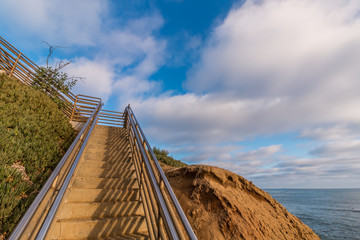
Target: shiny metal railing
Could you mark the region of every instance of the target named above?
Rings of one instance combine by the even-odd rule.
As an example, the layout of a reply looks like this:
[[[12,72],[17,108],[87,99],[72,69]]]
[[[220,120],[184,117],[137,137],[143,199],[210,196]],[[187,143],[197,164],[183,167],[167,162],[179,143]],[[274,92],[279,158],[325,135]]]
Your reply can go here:
[[[197,239],[167,179],[154,153],[141,128],[130,106],[127,106],[124,112],[124,126],[127,130],[130,141],[130,145],[137,175],[140,192],[143,202],[146,218],[151,239]]]
[[[25,84],[30,85],[34,76],[34,74],[38,68],[38,66],[3,38],[0,35],[0,67],[6,71],[9,76],[13,76],[17,78]]]
[[[51,175],[29,208],[26,212],[17,226],[10,236],[9,240],[26,239],[43,239],[54,216],[65,191],[67,187],[87,142],[100,114],[102,106],[102,102],[99,102],[92,114],[88,118],[84,126]]]
[[[117,127],[123,127],[127,129],[141,196],[143,202],[149,233],[151,239],[197,239],[166,177],[159,164],[157,159],[138,122],[130,106],[126,107],[124,113],[105,110],[101,110],[102,103],[100,98],[83,95],[75,95],[70,92],[66,93],[57,92],[59,97],[64,103],[63,112],[70,120],[78,122],[86,122],[84,126],[33,202],[11,235],[9,239],[43,239],[46,234],[74,170],[95,124]],[[27,85],[32,85],[38,66],[0,36],[0,69],[5,70],[8,75],[16,78]]]
[[[102,110],[100,114],[99,120],[98,123],[100,125],[118,127],[122,127],[124,124],[124,114],[121,112],[112,111],[108,110]]]
[[[4,70],[9,76],[17,79],[21,82],[27,85],[33,85],[36,73],[39,68],[38,66],[12,45],[0,36],[0,69]],[[64,103],[61,107],[61,109],[68,118],[70,118],[73,107],[73,104],[75,100],[75,95],[70,92],[60,92],[54,89],[54,90],[47,93],[53,97],[60,99]]]
[[[71,114],[70,121],[81,122],[86,122],[89,117],[93,112],[101,101],[101,99],[99,98],[80,94],[76,96],[75,95],[75,100],[73,106]]]

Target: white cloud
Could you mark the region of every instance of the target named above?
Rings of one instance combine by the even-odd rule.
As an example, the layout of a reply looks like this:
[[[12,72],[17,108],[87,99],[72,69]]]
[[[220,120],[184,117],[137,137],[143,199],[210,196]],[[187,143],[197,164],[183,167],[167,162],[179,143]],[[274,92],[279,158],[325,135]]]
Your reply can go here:
[[[263,132],[262,121],[270,121],[268,118],[258,119],[256,115],[260,112],[276,107],[281,101],[281,99],[246,99],[242,100],[236,99],[230,99],[226,96],[209,94],[201,96],[189,93],[189,94],[171,96],[163,95],[159,97],[154,97],[143,100],[132,101],[134,111],[140,115],[142,119],[146,119],[145,123],[151,133],[158,139],[164,141],[179,142],[199,141],[215,143],[226,141],[237,141],[254,134]]]
[[[148,81],[148,77],[157,70],[164,60],[164,54],[166,45],[166,41],[153,37],[149,31],[150,36],[143,33],[139,35],[131,31],[129,26],[125,26],[124,29],[115,30],[107,35],[105,33],[101,40],[101,47],[97,49],[93,60],[81,58],[76,60],[67,70],[71,73],[78,76],[85,76],[86,80],[77,85],[77,89],[82,92],[100,97],[105,101],[113,94],[117,97],[121,105],[121,109],[133,99],[146,97],[146,94],[154,94],[160,87],[159,83]],[[136,25],[151,25],[148,18],[136,19]],[[154,30],[154,26],[150,27]]]
[[[360,120],[360,112],[356,110],[360,101],[358,90],[360,86],[358,64],[360,60],[360,3],[354,0],[304,1],[287,0],[255,1],[250,0],[240,7],[232,9],[223,22],[215,28],[201,55],[200,60],[190,71],[185,85],[190,93],[173,96],[165,95],[135,101],[133,105],[136,114],[145,120],[145,128],[155,142],[166,142],[183,146],[194,146],[195,150],[191,152],[194,160],[189,155],[185,158],[191,162],[204,162],[207,157],[209,162],[235,171],[244,175],[248,174],[260,181],[275,183],[275,176],[289,180],[289,186],[299,186],[299,178],[314,175],[313,179],[325,184],[326,179],[345,176],[347,170],[349,178],[359,171],[359,166],[356,162],[358,129],[357,124]],[[213,155],[203,153],[204,143],[217,150],[219,146],[228,146],[250,137],[265,134],[283,133],[301,131],[300,138],[320,141],[313,144],[307,164],[300,163],[298,157],[276,154],[262,160],[261,156],[244,166],[238,157],[252,156],[252,151],[247,155],[227,154],[221,151],[219,157],[210,151]],[[268,164],[268,168],[261,168],[261,164]]]
[[[12,30],[18,32],[27,32],[38,39],[45,40],[55,45],[60,44],[64,44],[93,45],[97,37],[101,35],[102,19],[107,10],[107,1],[103,0],[79,0],[75,1],[67,0],[51,0],[53,1],[41,0],[30,1],[24,0],[14,0],[1,2],[0,14],[7,19],[6,23],[11,23],[12,26],[18,26]]]
[[[358,63],[360,59],[360,26],[359,17],[356,13],[360,10],[360,3],[356,1],[311,1],[275,0],[273,1],[248,1],[240,8],[233,9],[226,18],[223,23],[216,27],[208,44],[203,51],[200,61],[194,67],[189,75],[186,86],[197,94],[210,93],[216,92],[220,94],[230,95],[238,99],[284,99],[274,108],[264,109],[256,115],[261,119],[268,118],[262,123],[269,129],[276,131],[283,129],[287,126],[296,130],[305,126],[328,123],[355,122],[360,120],[360,113],[354,110],[360,98],[356,90],[360,88]],[[273,125],[275,120],[278,124]]]
[[[141,18],[131,20],[127,25],[126,30],[127,30],[136,34],[137,35],[146,37],[147,36],[151,35],[154,31],[158,31],[163,25],[164,24],[164,20],[160,14],[156,12],[154,14],[141,17]]]
[[[337,158],[342,157],[340,158],[356,157],[360,155],[360,140],[349,140],[347,141],[339,141],[329,142],[321,146],[310,151],[310,154],[317,155],[315,156],[328,157]]]
[[[229,151],[226,153],[231,154],[227,158],[214,154],[215,158],[209,161],[201,161],[204,163],[228,169],[253,181],[259,186],[263,188],[291,188],[298,187],[303,188],[336,187],[341,188],[358,186],[360,183],[358,176],[360,169],[360,163],[358,153],[356,157],[351,157],[348,155],[318,156],[313,158],[298,158],[294,156],[287,156],[282,153],[282,146],[278,145],[263,147],[247,152],[240,151],[236,153]]]
[[[90,96],[94,96],[102,98],[105,103],[112,92],[112,87],[114,80],[114,74],[113,70],[108,62],[94,61],[84,58],[79,58],[66,67],[65,69],[69,76],[81,77],[85,79],[79,80],[78,81],[73,92],[77,94],[85,94]]]
[[[108,99],[111,94],[119,98],[121,111],[126,103],[130,103],[152,142],[166,144],[178,152],[186,152],[185,160],[192,163],[198,162],[215,164],[266,183],[274,184],[281,179],[285,179],[294,186],[307,176],[324,177],[323,183],[332,177],[344,177],[346,171],[350,177],[360,173],[357,155],[360,112],[356,111],[360,98],[358,93],[360,72],[358,65],[360,61],[360,2],[355,0],[302,0],[279,0],[265,1],[249,0],[239,8],[233,8],[223,22],[216,27],[202,50],[203,40],[199,37],[186,36],[188,44],[184,44],[184,49],[190,51],[201,51],[199,62],[190,71],[185,85],[189,92],[181,95],[159,94],[160,83],[149,81],[149,77],[165,64],[167,59],[167,41],[158,37],[157,33],[165,21],[158,12],[136,19],[115,22],[109,15],[108,1],[103,0],[53,1],[37,0],[33,1],[16,0],[1,2],[0,15],[5,21],[0,25],[3,29],[36,35],[35,40],[46,40],[52,44],[89,47],[87,58],[77,58],[66,70],[72,75],[87,77],[74,91]],[[240,141],[259,135],[300,131],[300,138],[316,140],[308,158],[286,156],[284,146],[277,145],[265,146],[249,152],[243,151]],[[190,53],[180,53],[178,62],[182,62],[185,56],[194,56]],[[12,28],[7,27],[7,22],[12,22]]]
[[[138,76],[134,75],[122,75],[117,79],[113,86],[115,92],[119,103],[118,110],[122,111],[125,107],[129,103],[133,104],[133,99],[139,98],[143,98],[144,94],[152,91],[157,91],[157,89],[160,89],[159,83],[155,82],[150,82],[143,78],[139,78]]]
[[[85,81],[80,81],[75,88],[75,92],[100,97],[105,101],[114,93],[123,106],[134,98],[141,98],[158,89],[160,85],[148,81],[149,76],[159,69],[165,58],[166,41],[158,38],[154,35],[162,26],[164,21],[161,15],[155,11],[139,18],[131,19],[112,18],[108,0],[82,0],[72,1],[68,0],[62,1],[57,0],[51,1],[40,0],[32,1],[15,0],[2,3],[0,13],[5,20],[12,23],[14,27],[7,30],[9,35],[13,29],[26,35],[40,42],[44,40],[53,45],[65,45],[66,49],[57,49],[55,56],[61,51],[70,54],[79,50],[84,57],[72,59],[73,63],[64,70],[73,75],[85,77]]]
[[[360,4],[355,1],[310,1],[277,0],[273,1],[248,1],[240,8],[233,9],[221,25],[216,27],[208,45],[203,52],[201,60],[195,67],[189,77],[187,85],[190,89],[196,92],[211,91],[236,91],[238,95],[244,97],[285,96],[299,94],[306,95],[309,90],[324,90],[332,84],[339,85],[339,78],[358,76],[359,72],[355,67],[359,56],[358,50],[360,35],[359,31],[360,26],[359,21],[354,15],[360,8]],[[354,84],[353,79],[343,80]],[[353,69],[349,74],[348,69]]]
[[[154,33],[162,27],[163,20],[161,16],[155,13],[154,15],[142,17],[137,19],[129,20],[126,25],[120,27],[108,32],[104,32],[99,42],[100,50],[98,54],[99,57],[107,59],[115,65],[121,67],[128,66],[132,66],[127,72],[136,71],[142,76],[146,76],[147,77],[159,68],[159,66],[163,63],[164,59],[166,44],[165,40],[155,37]]]
[[[321,140],[330,141],[341,140],[348,139],[346,140],[352,139],[358,137],[360,133],[359,128],[359,126],[354,125],[348,126],[344,124],[336,124],[338,125],[330,126],[325,126],[310,128],[304,128],[299,137],[304,139]]]
[[[272,146],[262,147],[258,148],[257,150],[253,150],[248,152],[239,154],[237,157],[237,158],[242,159],[253,162],[253,161],[257,161],[260,159],[267,158],[272,155],[280,151],[282,146],[280,145],[270,145]]]
[[[306,128],[311,129],[316,126],[345,124],[350,125],[360,121],[360,112],[356,110],[360,97],[357,91],[360,87],[358,63],[360,59],[360,29],[359,16],[355,14],[360,8],[358,1],[311,1],[276,0],[272,1],[247,1],[242,7],[231,10],[222,24],[216,27],[198,62],[190,73],[186,84],[192,93],[174,96],[164,96],[139,100],[133,102],[137,112],[153,126],[161,126],[161,129],[152,126],[152,132],[161,131],[163,140],[205,139],[220,142],[225,140],[234,141],[251,136],[262,134],[269,134],[290,131],[300,131]]]
[[[282,145],[269,145],[271,146],[260,147],[254,150],[248,151],[241,151],[239,148],[234,151],[228,153],[230,154],[228,157],[224,158],[223,154],[215,153],[213,157],[210,161],[206,160],[200,163],[208,164],[228,169],[248,178],[252,178],[256,177],[260,175],[272,175],[280,170],[274,166],[279,162],[280,155],[277,153],[280,153],[282,149]],[[217,150],[219,148],[214,148]]]

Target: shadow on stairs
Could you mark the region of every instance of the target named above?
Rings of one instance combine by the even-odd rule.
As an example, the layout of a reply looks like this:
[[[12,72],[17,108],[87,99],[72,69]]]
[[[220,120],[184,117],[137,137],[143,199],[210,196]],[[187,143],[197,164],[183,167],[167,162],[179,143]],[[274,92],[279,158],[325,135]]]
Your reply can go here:
[[[94,130],[84,152],[53,222],[50,228],[46,239],[149,239],[147,225],[145,219],[143,204],[140,198],[135,169],[133,161],[126,129],[122,128],[103,126],[97,125]]]

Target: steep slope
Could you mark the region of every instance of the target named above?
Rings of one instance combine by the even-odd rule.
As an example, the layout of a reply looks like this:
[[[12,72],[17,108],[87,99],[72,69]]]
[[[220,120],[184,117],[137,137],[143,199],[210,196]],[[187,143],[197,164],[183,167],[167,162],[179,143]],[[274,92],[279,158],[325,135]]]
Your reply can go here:
[[[320,239],[309,227],[304,224],[296,217],[290,213],[267,193],[263,191],[242,177],[226,170],[215,167],[195,165],[176,169],[172,168],[166,170],[166,174],[172,187],[194,230],[199,239],[288,239]]]
[[[67,119],[54,102],[46,95],[9,77],[4,74],[0,74],[0,239],[6,237],[24,213],[60,159],[70,145],[74,138],[74,132],[70,124]]]

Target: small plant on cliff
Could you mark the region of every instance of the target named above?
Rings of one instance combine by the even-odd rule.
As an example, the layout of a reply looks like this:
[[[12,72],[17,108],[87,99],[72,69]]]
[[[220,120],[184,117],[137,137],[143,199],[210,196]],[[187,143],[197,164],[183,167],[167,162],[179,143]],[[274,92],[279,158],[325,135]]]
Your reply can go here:
[[[153,151],[155,155],[158,160],[159,161],[167,165],[169,165],[175,167],[183,167],[188,165],[184,163],[178,160],[177,160],[170,156],[168,156],[169,154],[170,153],[166,150],[155,147],[154,146]]]
[[[74,78],[75,77],[70,77],[65,73],[61,71],[64,67],[71,63],[69,62],[61,62],[63,61],[57,63],[55,67],[45,66],[47,67],[39,67],[36,72],[35,77],[33,83],[34,88],[41,90],[48,94],[52,99],[54,101],[60,106],[63,102],[59,96],[59,92],[67,94],[75,85],[78,79]]]
[[[64,101],[60,98],[60,93],[68,94],[73,87],[74,87],[76,83],[82,77],[69,77],[68,74],[62,71],[65,67],[71,63],[70,61],[57,61],[54,67],[49,66],[49,61],[55,49],[60,46],[53,46],[45,42],[49,47],[49,53],[47,58],[46,67],[39,67],[36,72],[33,80],[33,84],[34,88],[42,91],[49,95],[55,103],[57,103],[60,108],[64,106]]]

